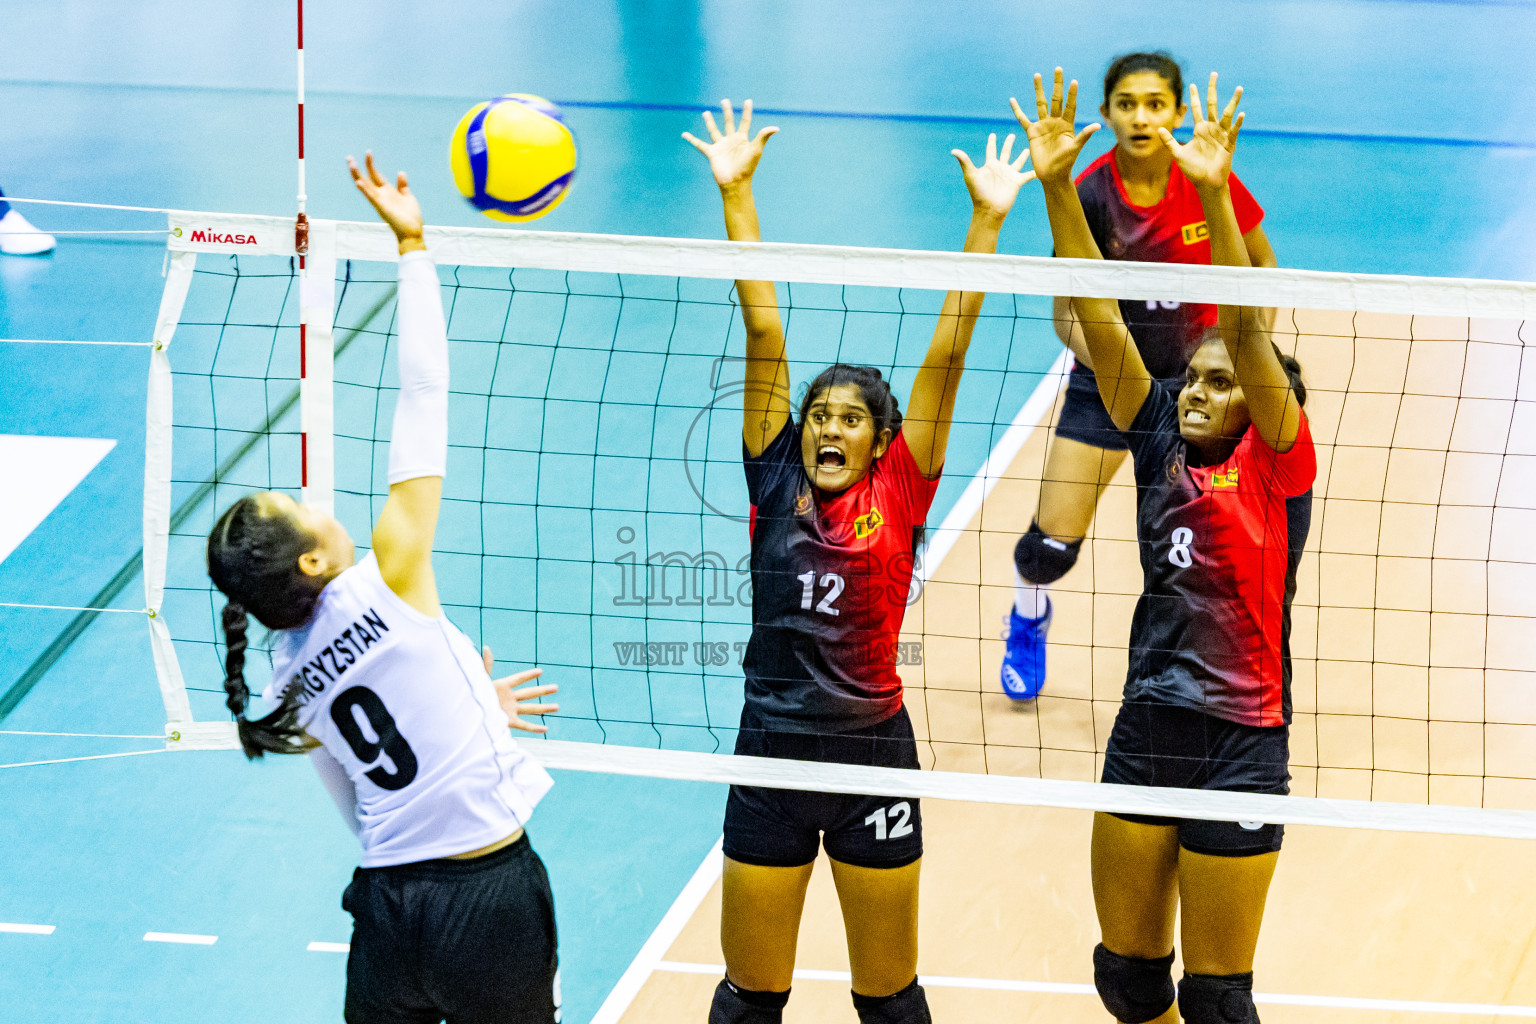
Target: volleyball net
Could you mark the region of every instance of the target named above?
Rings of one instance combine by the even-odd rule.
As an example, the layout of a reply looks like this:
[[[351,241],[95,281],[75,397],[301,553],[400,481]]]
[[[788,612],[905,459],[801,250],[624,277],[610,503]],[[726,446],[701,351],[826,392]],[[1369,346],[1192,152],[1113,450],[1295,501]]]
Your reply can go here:
[[[1523,321],[1536,317],[1536,286],[1510,283],[470,229],[428,229],[443,288],[451,351],[450,454],[434,562],[445,613],[475,641],[493,648],[500,673],[536,664],[560,687],[561,712],[530,746],[550,766],[785,787],[1203,817],[1536,837],[1536,351]],[[1278,308],[1274,339],[1303,363],[1320,468],[1293,616],[1292,797],[1112,786],[1095,783],[1124,682],[1131,612],[1141,587],[1129,466],[1108,487],[1077,565],[1056,587],[1045,691],[1018,705],[999,690],[1002,622],[1012,600],[1014,543],[1032,519],[1067,368],[1051,319],[1051,295],[1109,296],[1149,303],[1225,301]],[[167,278],[152,357],[145,496],[145,583],[171,748],[236,747],[223,699],[220,607],[203,565],[207,534],[219,510],[252,489],[282,489],[333,509],[363,550],[382,504],[394,394],[394,241],[382,225],[313,221],[302,271],[288,219],[181,213],[171,215]],[[932,335],[945,289],[987,291],[955,413],[945,473],[917,559],[897,660],[926,772],[734,757],[751,617],[746,488],[741,467],[742,330],[732,279],[778,280],[795,392],[831,361],[878,365],[904,400]]]

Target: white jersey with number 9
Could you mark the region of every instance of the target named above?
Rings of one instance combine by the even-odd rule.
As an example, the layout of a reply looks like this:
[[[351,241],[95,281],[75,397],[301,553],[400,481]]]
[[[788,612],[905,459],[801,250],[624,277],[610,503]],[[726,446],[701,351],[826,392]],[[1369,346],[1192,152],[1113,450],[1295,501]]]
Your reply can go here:
[[[274,676],[263,697],[274,704],[286,691],[300,702],[299,724],[337,761],[355,786],[357,829],[363,848],[362,867],[379,867],[455,855],[492,844],[524,825],[553,780],[510,736],[507,718],[475,646],[445,617],[431,618],[410,607],[388,588],[371,553],[327,584],[308,625],[276,634],[273,655]]]

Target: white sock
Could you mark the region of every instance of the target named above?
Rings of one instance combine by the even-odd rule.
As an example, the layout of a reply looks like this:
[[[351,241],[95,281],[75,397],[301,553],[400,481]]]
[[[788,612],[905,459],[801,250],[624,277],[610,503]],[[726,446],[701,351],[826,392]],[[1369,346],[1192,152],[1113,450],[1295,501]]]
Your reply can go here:
[[[1015,570],[1015,593],[1014,610],[1020,617],[1037,621],[1048,612],[1048,592],[1046,587],[1030,583]]]
[[[52,235],[39,231],[24,218],[14,207],[0,219],[0,252],[17,255],[26,255],[45,252],[55,247],[55,240]]]

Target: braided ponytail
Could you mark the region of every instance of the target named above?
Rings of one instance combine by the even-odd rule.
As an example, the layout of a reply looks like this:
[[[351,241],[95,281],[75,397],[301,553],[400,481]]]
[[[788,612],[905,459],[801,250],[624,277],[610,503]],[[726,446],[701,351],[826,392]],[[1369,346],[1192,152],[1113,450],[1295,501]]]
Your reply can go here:
[[[224,688],[227,694],[226,707],[237,718],[243,715],[249,701],[250,691],[243,677],[243,667],[248,643],[246,638],[249,622],[245,609],[237,602],[229,601],[222,612],[222,624],[226,648]]]
[[[226,649],[224,686],[227,708],[235,718],[243,751],[251,760],[267,753],[305,753],[303,731],[298,724],[299,703],[286,691],[276,709],[258,720],[244,717],[252,696],[243,675],[250,613],[269,629],[286,629],[304,625],[312,616],[323,585],[303,573],[298,566],[299,556],[313,549],[316,540],[289,517],[265,512],[258,495],[251,495],[236,502],[219,519],[208,539],[208,570],[211,579],[229,600],[220,616]]]

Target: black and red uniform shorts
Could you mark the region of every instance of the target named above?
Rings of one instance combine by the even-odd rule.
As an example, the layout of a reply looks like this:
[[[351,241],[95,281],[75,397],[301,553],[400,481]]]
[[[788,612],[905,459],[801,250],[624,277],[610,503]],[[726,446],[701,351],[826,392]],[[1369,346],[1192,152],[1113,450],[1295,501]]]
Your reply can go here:
[[[1195,709],[1158,702],[1127,702],[1122,705],[1109,738],[1101,781],[1129,785],[1279,794],[1289,793],[1288,726],[1250,726],[1211,716]],[[1284,825],[1259,822],[1234,822],[1115,813],[1117,818],[1138,823],[1177,827],[1180,846],[1193,852],[1216,856],[1247,856],[1278,851],[1283,841]]]
[[[861,868],[894,868],[909,865],[923,856],[921,811],[918,799],[853,795],[732,785],[725,812],[723,853],[736,862],[771,867],[794,867],[812,863],[823,845],[830,858]],[[749,704],[743,710],[735,751],[739,755],[910,769],[920,768],[915,736],[906,708],[873,726],[845,733],[792,732],[765,726]]]

